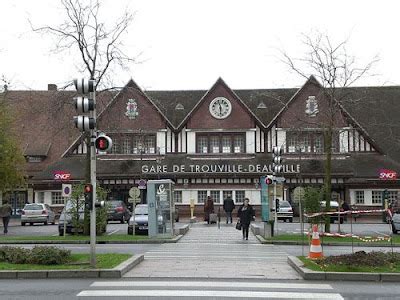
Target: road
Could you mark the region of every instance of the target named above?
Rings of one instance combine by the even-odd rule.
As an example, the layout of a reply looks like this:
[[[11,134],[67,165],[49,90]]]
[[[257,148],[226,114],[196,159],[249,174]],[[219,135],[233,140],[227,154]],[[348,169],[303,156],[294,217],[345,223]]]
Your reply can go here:
[[[121,279],[90,279],[0,280],[0,299],[118,299],[271,299],[400,299],[400,289],[397,283],[363,282],[327,282],[323,281],[313,282],[302,280],[295,271],[286,264],[286,255],[301,255],[301,246],[260,245],[252,235],[247,242],[241,239],[241,233],[235,230],[233,226],[223,225],[219,230],[215,225],[211,226],[199,224],[193,226],[187,235],[178,244],[115,244],[97,245],[97,252],[145,253],[145,261],[128,273]],[[75,252],[89,252],[89,245],[59,245]],[[324,247],[325,254],[351,251],[351,247]],[[363,248],[370,251],[375,248]]]
[[[58,225],[46,225],[40,224],[21,226],[19,220],[12,220],[8,236],[30,236],[51,235],[58,236]],[[367,236],[386,235],[391,235],[391,229],[388,224],[376,223],[354,223],[352,224],[346,223],[340,225],[340,231],[348,233],[353,232],[354,234]],[[296,222],[292,223],[285,223],[280,221],[278,225],[278,230],[279,234],[286,234],[301,233],[301,224]],[[107,225],[107,234],[126,234],[128,225],[126,224],[121,224],[117,222],[112,222]],[[331,232],[339,232],[339,225],[335,223],[336,224],[331,224]],[[256,222],[259,226],[263,226],[263,222]],[[184,224],[186,220],[181,220],[183,221],[177,224]],[[305,224],[305,231],[307,229],[308,224]],[[0,225],[0,233],[2,229]]]
[[[118,280],[70,279],[22,280],[0,280],[0,299],[4,300],[13,299],[45,300],[90,299],[174,299],[257,299],[302,299],[350,299],[354,300],[391,299],[400,299],[400,289],[397,283],[363,282],[320,282],[297,280],[268,280],[252,279],[241,280],[182,278],[155,279],[151,278],[125,278]]]

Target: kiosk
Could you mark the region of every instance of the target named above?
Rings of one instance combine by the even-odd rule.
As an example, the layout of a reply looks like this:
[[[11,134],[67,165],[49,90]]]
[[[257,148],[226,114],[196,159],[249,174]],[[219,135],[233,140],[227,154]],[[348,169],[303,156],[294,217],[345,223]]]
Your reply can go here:
[[[174,236],[174,218],[173,214],[175,207],[173,196],[174,186],[174,182],[168,178],[164,180],[151,180],[147,181],[147,192],[148,214],[148,233],[149,237],[170,237]]]

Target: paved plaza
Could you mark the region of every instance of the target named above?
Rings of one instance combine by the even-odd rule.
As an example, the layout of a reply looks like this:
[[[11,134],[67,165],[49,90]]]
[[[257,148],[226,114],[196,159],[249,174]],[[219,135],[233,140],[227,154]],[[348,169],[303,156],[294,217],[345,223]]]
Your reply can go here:
[[[235,229],[234,225],[221,224],[220,228],[216,225],[209,225],[202,223],[193,224],[188,232],[177,244],[164,244],[145,253],[145,260],[131,271],[127,273],[125,277],[192,278],[238,278],[247,279],[251,278],[266,279],[300,279],[299,275],[287,264],[287,254],[274,245],[261,245],[251,232],[248,240],[242,240],[242,233]]]

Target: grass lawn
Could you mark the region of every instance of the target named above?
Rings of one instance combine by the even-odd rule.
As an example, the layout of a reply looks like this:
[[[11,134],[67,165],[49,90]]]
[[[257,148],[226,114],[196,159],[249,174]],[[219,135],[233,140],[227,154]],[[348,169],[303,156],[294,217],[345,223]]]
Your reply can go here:
[[[66,235],[66,237],[60,236],[6,236],[1,238],[2,241],[41,241],[45,240],[54,241],[87,241],[91,240],[89,236],[75,235]],[[97,236],[96,239],[98,241],[121,241],[142,240],[146,240],[150,238],[146,235],[136,235],[118,234],[113,235],[105,235]]]
[[[320,237],[321,243],[351,243],[353,239],[354,244],[355,243],[365,243],[366,245],[371,244],[391,245],[391,242],[386,241],[368,242],[363,242],[363,241],[356,238],[346,237]],[[282,234],[284,235],[280,235],[272,237],[271,239],[267,239],[267,241],[288,241],[301,242],[303,237],[299,234]],[[393,239],[393,244],[400,244],[400,236],[395,235],[391,238]],[[305,234],[303,238],[306,245],[310,242],[308,242],[309,237]]]
[[[369,266],[352,266],[342,265],[326,264],[322,266],[307,258],[303,256],[300,256],[299,259],[303,262],[305,267],[311,270],[316,271],[339,272],[358,272],[381,273],[396,273],[400,272],[400,264],[397,264],[390,266],[373,267]]]
[[[24,264],[15,264],[0,262],[0,270],[47,270],[82,269],[90,269],[90,264],[89,262],[90,258],[90,254],[71,254],[72,259],[70,263],[61,265],[46,265]],[[96,254],[97,262],[97,268],[102,268],[107,269],[115,267],[132,256],[131,254],[108,253],[108,254]]]

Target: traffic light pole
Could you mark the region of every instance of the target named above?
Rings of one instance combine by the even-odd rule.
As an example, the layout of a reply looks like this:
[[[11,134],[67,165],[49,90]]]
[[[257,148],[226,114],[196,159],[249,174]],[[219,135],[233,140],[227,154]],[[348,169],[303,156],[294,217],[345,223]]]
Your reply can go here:
[[[96,125],[95,128],[90,130],[90,175],[91,183],[93,187],[93,195],[92,208],[90,212],[90,264],[92,268],[96,268],[96,210],[95,206],[96,200],[96,150],[95,146],[96,134]],[[94,104],[94,109],[90,113],[90,117],[96,119],[96,107]],[[92,92],[92,98],[95,104],[95,92]]]
[[[273,172],[273,176],[275,180],[273,181],[274,187],[273,194],[274,199],[273,199],[275,215],[274,213],[274,227],[275,235],[279,234],[278,233],[278,226],[277,209],[276,196],[277,192],[276,181],[275,172]]]

